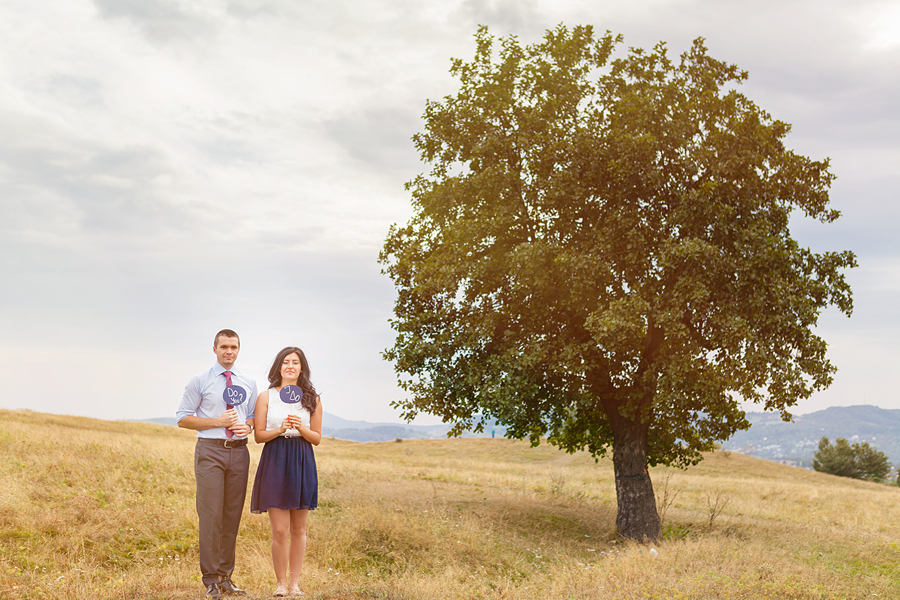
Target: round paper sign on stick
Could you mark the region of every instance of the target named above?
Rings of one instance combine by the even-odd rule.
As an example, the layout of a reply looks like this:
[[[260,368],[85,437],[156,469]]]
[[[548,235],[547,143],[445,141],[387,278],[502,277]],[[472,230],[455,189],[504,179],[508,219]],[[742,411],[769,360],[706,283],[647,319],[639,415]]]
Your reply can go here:
[[[238,385],[232,385],[226,387],[223,393],[223,399],[228,406],[237,406],[245,402],[247,398],[247,393],[245,389]]]
[[[293,385],[287,385],[282,388],[280,392],[280,397],[283,402],[291,404],[299,403],[302,399],[303,395],[303,390],[299,386]]]

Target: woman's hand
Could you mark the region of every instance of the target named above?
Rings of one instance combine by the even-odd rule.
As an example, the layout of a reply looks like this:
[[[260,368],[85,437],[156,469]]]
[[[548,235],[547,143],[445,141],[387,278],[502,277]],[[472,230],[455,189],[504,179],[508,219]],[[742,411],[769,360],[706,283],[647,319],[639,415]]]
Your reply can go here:
[[[299,416],[295,415],[289,415],[286,420],[290,423],[290,428],[295,430],[300,431],[300,427],[303,425],[302,420]]]
[[[280,434],[283,434],[290,429],[294,428],[293,427],[290,414],[283,421],[280,427]]]

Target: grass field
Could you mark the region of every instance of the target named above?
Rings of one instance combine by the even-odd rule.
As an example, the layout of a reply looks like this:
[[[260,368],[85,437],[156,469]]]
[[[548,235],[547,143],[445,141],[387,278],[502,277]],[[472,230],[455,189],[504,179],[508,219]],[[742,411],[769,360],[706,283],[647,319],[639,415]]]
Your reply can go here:
[[[582,454],[568,455],[546,445],[531,449],[525,442],[496,439],[455,439],[361,444],[327,439],[317,448],[320,508],[311,514],[307,560],[301,580],[307,599],[346,599],[518,598],[527,599],[604,598],[900,598],[900,489],[896,487],[838,478],[720,451],[689,470],[651,469],[663,516],[664,539],[653,547],[621,542],[614,536],[615,494],[611,464]],[[194,443],[192,432],[166,426],[0,410],[0,598],[201,598],[192,462]],[[269,598],[275,584],[269,557],[269,520],[246,509],[242,523],[235,580],[255,598]],[[251,444],[252,465],[256,464],[262,446]]]

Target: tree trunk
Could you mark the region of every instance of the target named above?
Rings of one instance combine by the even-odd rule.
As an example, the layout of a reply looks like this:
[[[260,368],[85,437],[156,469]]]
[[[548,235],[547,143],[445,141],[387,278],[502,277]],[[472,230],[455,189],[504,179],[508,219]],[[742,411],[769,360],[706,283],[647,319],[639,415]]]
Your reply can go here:
[[[648,438],[649,424],[633,421],[615,414],[610,416],[613,430],[613,458],[617,497],[617,514],[616,525],[620,536],[642,542],[660,539],[661,525],[657,510],[654,492],[647,468]]]

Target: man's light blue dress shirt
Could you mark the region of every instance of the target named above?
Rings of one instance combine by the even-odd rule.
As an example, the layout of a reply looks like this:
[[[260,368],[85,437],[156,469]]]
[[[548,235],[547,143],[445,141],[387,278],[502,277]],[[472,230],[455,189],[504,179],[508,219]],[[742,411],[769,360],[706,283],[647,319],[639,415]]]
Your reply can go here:
[[[182,400],[176,413],[176,420],[180,421],[185,417],[193,415],[204,418],[218,418],[228,408],[223,396],[226,385],[225,368],[216,363],[212,368],[193,377],[186,386]],[[247,401],[234,407],[237,412],[239,423],[243,423],[254,417],[255,406],[258,394],[255,380],[232,368],[231,372],[232,384],[241,386],[248,394]],[[213,428],[197,431],[197,438],[227,439],[225,428]],[[243,439],[236,435],[233,439]]]

